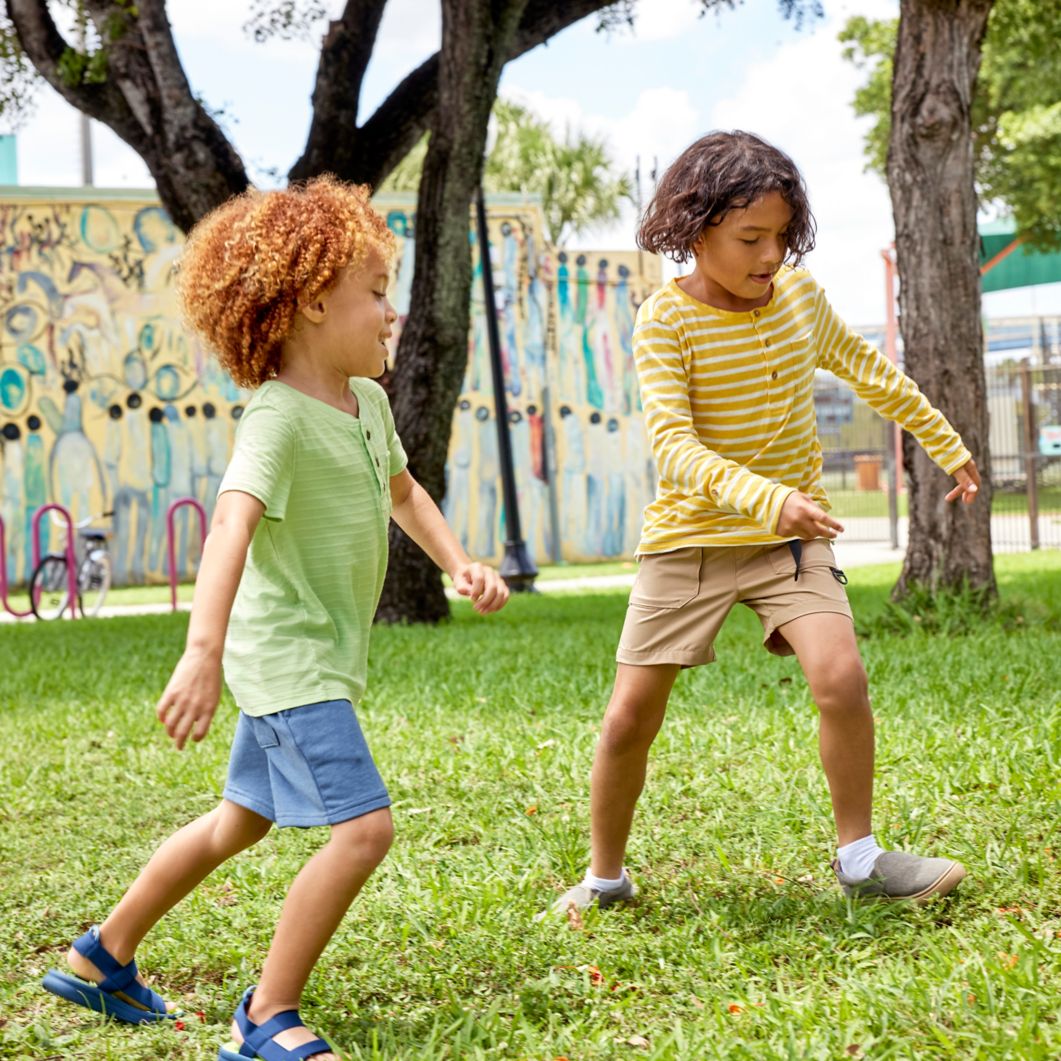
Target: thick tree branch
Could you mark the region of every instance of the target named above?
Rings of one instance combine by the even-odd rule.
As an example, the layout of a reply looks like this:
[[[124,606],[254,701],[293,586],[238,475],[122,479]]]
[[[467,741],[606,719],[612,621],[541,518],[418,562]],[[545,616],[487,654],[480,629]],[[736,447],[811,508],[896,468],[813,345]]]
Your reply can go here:
[[[327,159],[329,168],[345,179],[377,186],[404,157],[429,127],[438,99],[439,53],[435,53],[402,80],[362,127],[356,128],[352,120],[346,125],[341,152],[336,152],[334,116],[316,108],[306,150],[290,171],[290,179],[302,179],[320,171],[322,159]],[[610,6],[611,0],[575,0],[561,5],[548,0],[530,0],[508,48],[506,61],[511,61],[588,15]],[[363,72],[355,70],[336,70],[330,93],[341,99],[351,90],[351,82],[356,77],[358,90]]]
[[[331,22],[323,41],[313,97],[313,115],[304,155],[291,171],[291,176],[309,176],[329,169],[340,173],[351,172],[355,167],[357,116],[362,83],[374,47],[386,0],[348,0],[340,18]]]
[[[95,83],[70,77],[62,61],[76,52],[57,29],[45,0],[6,0],[8,13],[24,51],[46,80],[73,106],[110,127],[143,158],[156,183],[161,200],[178,226],[187,231],[202,215],[249,184],[244,166],[233,146],[191,91],[174,43],[163,0],[140,0],[133,15],[126,7],[104,0],[88,0],[86,7],[100,33],[107,64],[102,81]]]

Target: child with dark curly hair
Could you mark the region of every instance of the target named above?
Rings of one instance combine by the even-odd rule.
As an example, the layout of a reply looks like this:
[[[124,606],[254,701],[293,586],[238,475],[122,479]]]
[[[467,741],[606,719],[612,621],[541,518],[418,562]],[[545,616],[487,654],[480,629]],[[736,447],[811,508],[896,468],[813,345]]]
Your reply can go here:
[[[209,215],[191,232],[181,265],[180,284],[187,317],[237,383],[256,390],[240,421],[197,579],[186,648],[158,704],[157,714],[178,749],[205,737],[219,701],[222,671],[240,709],[222,803],[163,842],[108,918],[75,941],[67,957],[73,974],[52,970],[43,985],[64,998],[125,1021],[140,1023],[173,1017],[173,1011],[138,975],[133,953],[152,926],[220,864],[264,837],[272,826],[330,826],[330,837],[300,871],[289,889],[258,984],[246,990],[232,1020],[232,1043],[220,1049],[220,1059],[286,1061],[312,1056],[337,1061],[329,1046],[307,1029],[296,1011],[308,976],[352,901],[392,844],[390,800],[353,710],[364,690],[370,627],[384,578],[390,518],[421,546],[483,615],[503,607],[509,591],[494,571],[470,561],[425,490],[412,479],[383,389],[373,380],[384,371],[387,339],[396,315],[386,296],[395,239],[370,204],[367,190],[324,177],[284,191],[243,193]]]
[[[640,306],[635,329],[635,358],[648,432],[659,476],[656,497],[646,509],[638,554],[640,562],[618,648],[616,678],[595,756],[591,781],[592,856],[588,875],[553,904],[556,911],[612,904],[636,893],[622,862],[652,742],[660,729],[673,683],[681,669],[714,661],[714,637],[737,602],[754,609],[762,624],[765,649],[777,655],[796,655],[820,712],[820,756],[829,785],[838,839],[835,873],[848,895],[921,900],[951,891],[966,873],[956,861],[882,850],[871,831],[874,723],[849,603],[830,543],[843,528],[828,512],[813,400],[814,371],[825,368],[850,384],[859,397],[912,433],[937,464],[958,482],[945,499],[973,502],[979,482],[976,465],[956,432],[910,380],[839,318],[810,274],[798,264],[814,244],[814,223],[802,177],[790,158],[758,137],[742,132],[712,132],[689,147],[668,169],[642,221],[638,243],[647,250],[694,262],[692,272],[665,285]]]

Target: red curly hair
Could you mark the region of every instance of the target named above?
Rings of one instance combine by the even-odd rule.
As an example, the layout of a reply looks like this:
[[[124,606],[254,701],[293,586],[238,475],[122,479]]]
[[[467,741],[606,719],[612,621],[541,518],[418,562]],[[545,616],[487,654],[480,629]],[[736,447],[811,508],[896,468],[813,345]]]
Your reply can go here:
[[[201,219],[190,232],[179,266],[178,284],[186,320],[214,352],[220,364],[239,386],[255,388],[278,373],[283,340],[290,332],[299,308],[312,302],[334,284],[345,267],[362,263],[374,249],[390,264],[396,251],[396,238],[370,204],[369,189],[325,175],[283,190],[263,192],[253,189],[234,197]]]

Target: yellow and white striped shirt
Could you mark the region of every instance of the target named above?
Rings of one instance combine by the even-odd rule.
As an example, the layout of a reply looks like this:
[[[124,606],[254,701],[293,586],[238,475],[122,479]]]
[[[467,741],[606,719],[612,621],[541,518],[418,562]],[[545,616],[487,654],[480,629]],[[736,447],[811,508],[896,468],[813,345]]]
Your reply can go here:
[[[846,325],[828,303],[821,288],[806,270],[783,267],[775,277],[771,301],[761,309],[734,313],[710,307],[687,294],[672,280],[640,305],[634,335],[634,353],[648,433],[659,477],[655,500],[645,508],[639,554],[660,553],[687,546],[732,546],[783,542],[775,532],[784,500],[797,488],[827,509],[829,502],[821,481],[822,454],[817,432],[813,397],[814,370],[824,368],[850,384],[859,398],[912,433],[933,460],[949,474],[972,456],[946,419],[884,355]]]

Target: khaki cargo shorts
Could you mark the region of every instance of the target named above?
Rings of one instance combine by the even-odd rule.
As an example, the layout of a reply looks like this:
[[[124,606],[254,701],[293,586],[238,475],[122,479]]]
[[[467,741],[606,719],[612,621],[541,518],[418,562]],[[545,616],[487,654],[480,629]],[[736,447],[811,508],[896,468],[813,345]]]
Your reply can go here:
[[[765,647],[777,656],[794,653],[777,628],[809,613],[835,613],[853,617],[845,590],[846,578],[838,568],[830,543],[825,539],[766,546],[726,547],[689,547],[642,557],[632,591],[616,657],[617,662],[636,665],[675,664],[687,667],[710,663],[715,659],[713,643],[727,615],[738,601],[755,611],[763,625]]]

